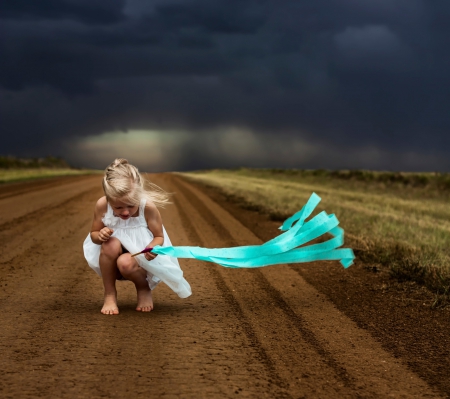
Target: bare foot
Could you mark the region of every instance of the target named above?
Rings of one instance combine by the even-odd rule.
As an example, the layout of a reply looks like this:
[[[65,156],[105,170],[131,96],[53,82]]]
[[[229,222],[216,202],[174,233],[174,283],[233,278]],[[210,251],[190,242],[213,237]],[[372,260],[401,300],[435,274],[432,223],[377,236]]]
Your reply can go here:
[[[147,289],[137,290],[137,305],[136,310],[139,311],[145,312],[149,312],[153,310],[153,303],[152,294],[150,289],[147,285]]]
[[[104,304],[101,313],[111,315],[115,315],[119,314],[119,308],[118,310],[116,295],[112,294],[110,295],[105,295],[104,300]]]

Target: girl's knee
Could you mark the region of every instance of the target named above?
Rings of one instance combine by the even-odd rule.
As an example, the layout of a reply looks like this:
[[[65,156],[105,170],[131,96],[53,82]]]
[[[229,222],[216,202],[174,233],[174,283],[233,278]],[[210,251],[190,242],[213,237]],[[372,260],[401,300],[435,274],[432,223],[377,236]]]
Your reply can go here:
[[[117,265],[120,271],[123,275],[127,274],[136,270],[138,266],[136,260],[132,258],[130,254],[128,253],[127,253],[120,256],[119,257],[117,261]]]
[[[109,240],[101,244],[101,253],[109,257],[113,257],[115,258],[119,257],[122,251],[120,241],[116,238],[110,238]]]

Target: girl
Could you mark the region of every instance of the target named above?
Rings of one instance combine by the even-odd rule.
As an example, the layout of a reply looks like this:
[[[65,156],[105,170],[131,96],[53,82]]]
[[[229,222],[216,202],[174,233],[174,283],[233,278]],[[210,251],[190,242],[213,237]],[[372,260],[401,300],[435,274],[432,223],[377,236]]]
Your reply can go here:
[[[163,225],[157,207],[168,203],[168,195],[156,185],[148,183],[148,188],[144,188],[144,180],[136,167],[128,163],[127,159],[117,159],[106,168],[103,183],[104,196],[97,201],[94,212],[94,218],[91,230],[84,242],[83,248],[85,257],[90,267],[102,277],[104,288],[104,304],[101,312],[108,315],[118,314],[116,280],[130,280],[135,284],[137,295],[137,311],[150,312],[153,308],[152,291],[159,282],[163,281],[183,299],[191,295],[190,285],[184,278],[177,259],[173,257],[148,253],[132,257],[130,253],[138,252],[145,248],[160,245],[164,247],[172,245]]]

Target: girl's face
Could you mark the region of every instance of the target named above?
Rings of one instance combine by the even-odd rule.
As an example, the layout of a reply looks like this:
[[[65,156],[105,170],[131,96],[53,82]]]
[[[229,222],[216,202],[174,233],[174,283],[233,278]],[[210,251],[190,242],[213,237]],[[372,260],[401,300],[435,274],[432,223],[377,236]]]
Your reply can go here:
[[[109,202],[113,210],[114,215],[117,216],[123,220],[127,220],[128,219],[137,213],[139,208],[139,205],[135,205],[131,204],[125,199],[119,199],[114,200],[110,199]]]

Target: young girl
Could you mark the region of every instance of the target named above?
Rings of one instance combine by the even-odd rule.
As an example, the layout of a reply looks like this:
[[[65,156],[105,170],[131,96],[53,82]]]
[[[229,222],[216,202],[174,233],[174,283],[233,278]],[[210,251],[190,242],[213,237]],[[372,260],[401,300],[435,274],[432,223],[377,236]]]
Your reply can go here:
[[[183,299],[191,295],[190,285],[184,278],[177,259],[169,256],[152,254],[151,252],[132,257],[130,253],[136,253],[146,248],[158,245],[165,247],[172,245],[163,225],[157,207],[168,203],[168,195],[157,186],[149,183],[145,189],[144,180],[137,168],[124,159],[117,159],[106,168],[103,183],[104,196],[97,201],[94,212],[94,218],[91,231],[84,242],[83,248],[85,257],[90,267],[102,277],[104,288],[104,303],[101,313],[110,315],[118,314],[116,280],[129,280],[134,283],[137,293],[137,311],[150,312],[153,308],[152,291],[161,280],[165,283]]]

